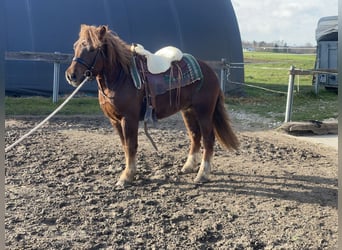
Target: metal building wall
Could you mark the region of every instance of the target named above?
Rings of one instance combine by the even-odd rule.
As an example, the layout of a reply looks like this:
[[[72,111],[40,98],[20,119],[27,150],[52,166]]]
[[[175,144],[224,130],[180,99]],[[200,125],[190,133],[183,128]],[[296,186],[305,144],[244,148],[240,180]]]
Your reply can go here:
[[[145,48],[151,51],[155,51],[166,45],[172,45],[203,60],[218,61],[225,57],[229,62],[242,62],[243,60],[240,34],[234,11],[230,0],[212,0],[208,1],[190,0],[63,0],[5,0],[6,51],[60,52],[65,53],[72,53],[72,46],[78,35],[81,23],[98,25],[106,24],[128,43],[134,42],[143,44]],[[14,61],[6,61],[5,65],[6,75],[6,93],[33,94],[51,95],[52,91],[53,71],[53,65],[42,62]],[[62,65],[61,73],[60,93],[71,92],[72,87],[67,84],[63,75],[67,65]],[[230,80],[244,82],[244,69],[232,69]],[[86,84],[83,90],[88,91],[96,90],[96,83]],[[239,90],[239,86],[228,86],[228,91]]]

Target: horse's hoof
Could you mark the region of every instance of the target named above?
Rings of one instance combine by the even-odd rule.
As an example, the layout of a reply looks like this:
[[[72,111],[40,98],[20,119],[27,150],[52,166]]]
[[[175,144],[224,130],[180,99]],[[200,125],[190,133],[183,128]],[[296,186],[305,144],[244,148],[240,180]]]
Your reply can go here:
[[[121,188],[131,185],[131,181],[130,183],[129,181],[120,179],[116,184],[117,187],[121,187]]]
[[[194,179],[194,183],[199,184],[209,182],[209,178],[204,176],[198,176]]]
[[[197,169],[191,166],[188,166],[184,165],[181,170],[181,173],[185,174],[197,172]]]

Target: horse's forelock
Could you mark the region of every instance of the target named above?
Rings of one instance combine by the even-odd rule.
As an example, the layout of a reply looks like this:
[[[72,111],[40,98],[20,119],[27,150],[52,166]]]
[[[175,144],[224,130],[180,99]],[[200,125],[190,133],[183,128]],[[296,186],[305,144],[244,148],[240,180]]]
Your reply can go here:
[[[81,25],[81,29],[79,35],[79,41],[85,41],[87,42],[89,46],[91,46],[95,48],[98,48],[102,46],[102,41],[100,40],[96,30],[96,26]]]
[[[98,27],[95,26],[81,25],[81,28],[79,36],[79,41],[87,41],[88,45],[97,48],[101,48],[104,44],[106,47],[106,54],[108,62],[108,67],[115,67],[118,63],[123,67],[126,72],[129,72],[130,61],[131,57],[131,53],[128,45],[122,40],[120,38],[117,34],[108,29],[105,35],[100,38]]]

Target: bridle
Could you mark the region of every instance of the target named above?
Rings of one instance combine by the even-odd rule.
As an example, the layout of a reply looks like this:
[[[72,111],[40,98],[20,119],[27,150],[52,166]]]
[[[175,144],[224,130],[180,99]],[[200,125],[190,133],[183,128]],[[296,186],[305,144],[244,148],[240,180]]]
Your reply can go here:
[[[86,68],[86,71],[84,72],[84,76],[89,78],[91,81],[94,77],[94,75],[93,71],[95,67],[96,62],[99,54],[101,50],[102,49],[98,48],[95,56],[91,64],[89,64],[83,59],[79,57],[73,57],[72,61],[74,61],[82,65]]]
[[[80,64],[86,68],[86,72],[85,70],[84,75],[86,77],[88,77],[89,81],[93,80],[95,75],[93,71],[94,70],[97,59],[100,52],[104,55],[102,49],[100,48],[98,48],[95,56],[92,62],[92,64],[88,64],[85,60],[79,57],[73,57],[72,61],[74,61]],[[99,82],[99,84],[98,88],[100,93],[107,99],[112,99],[112,97],[106,95],[104,91],[103,87]]]

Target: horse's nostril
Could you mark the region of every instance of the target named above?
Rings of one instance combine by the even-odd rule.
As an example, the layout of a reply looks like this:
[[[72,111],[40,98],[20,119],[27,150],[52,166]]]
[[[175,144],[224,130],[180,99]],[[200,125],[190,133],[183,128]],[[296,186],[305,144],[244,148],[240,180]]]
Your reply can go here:
[[[76,79],[76,74],[74,73],[69,74],[71,73],[67,74],[67,77],[69,81],[75,81]]]

